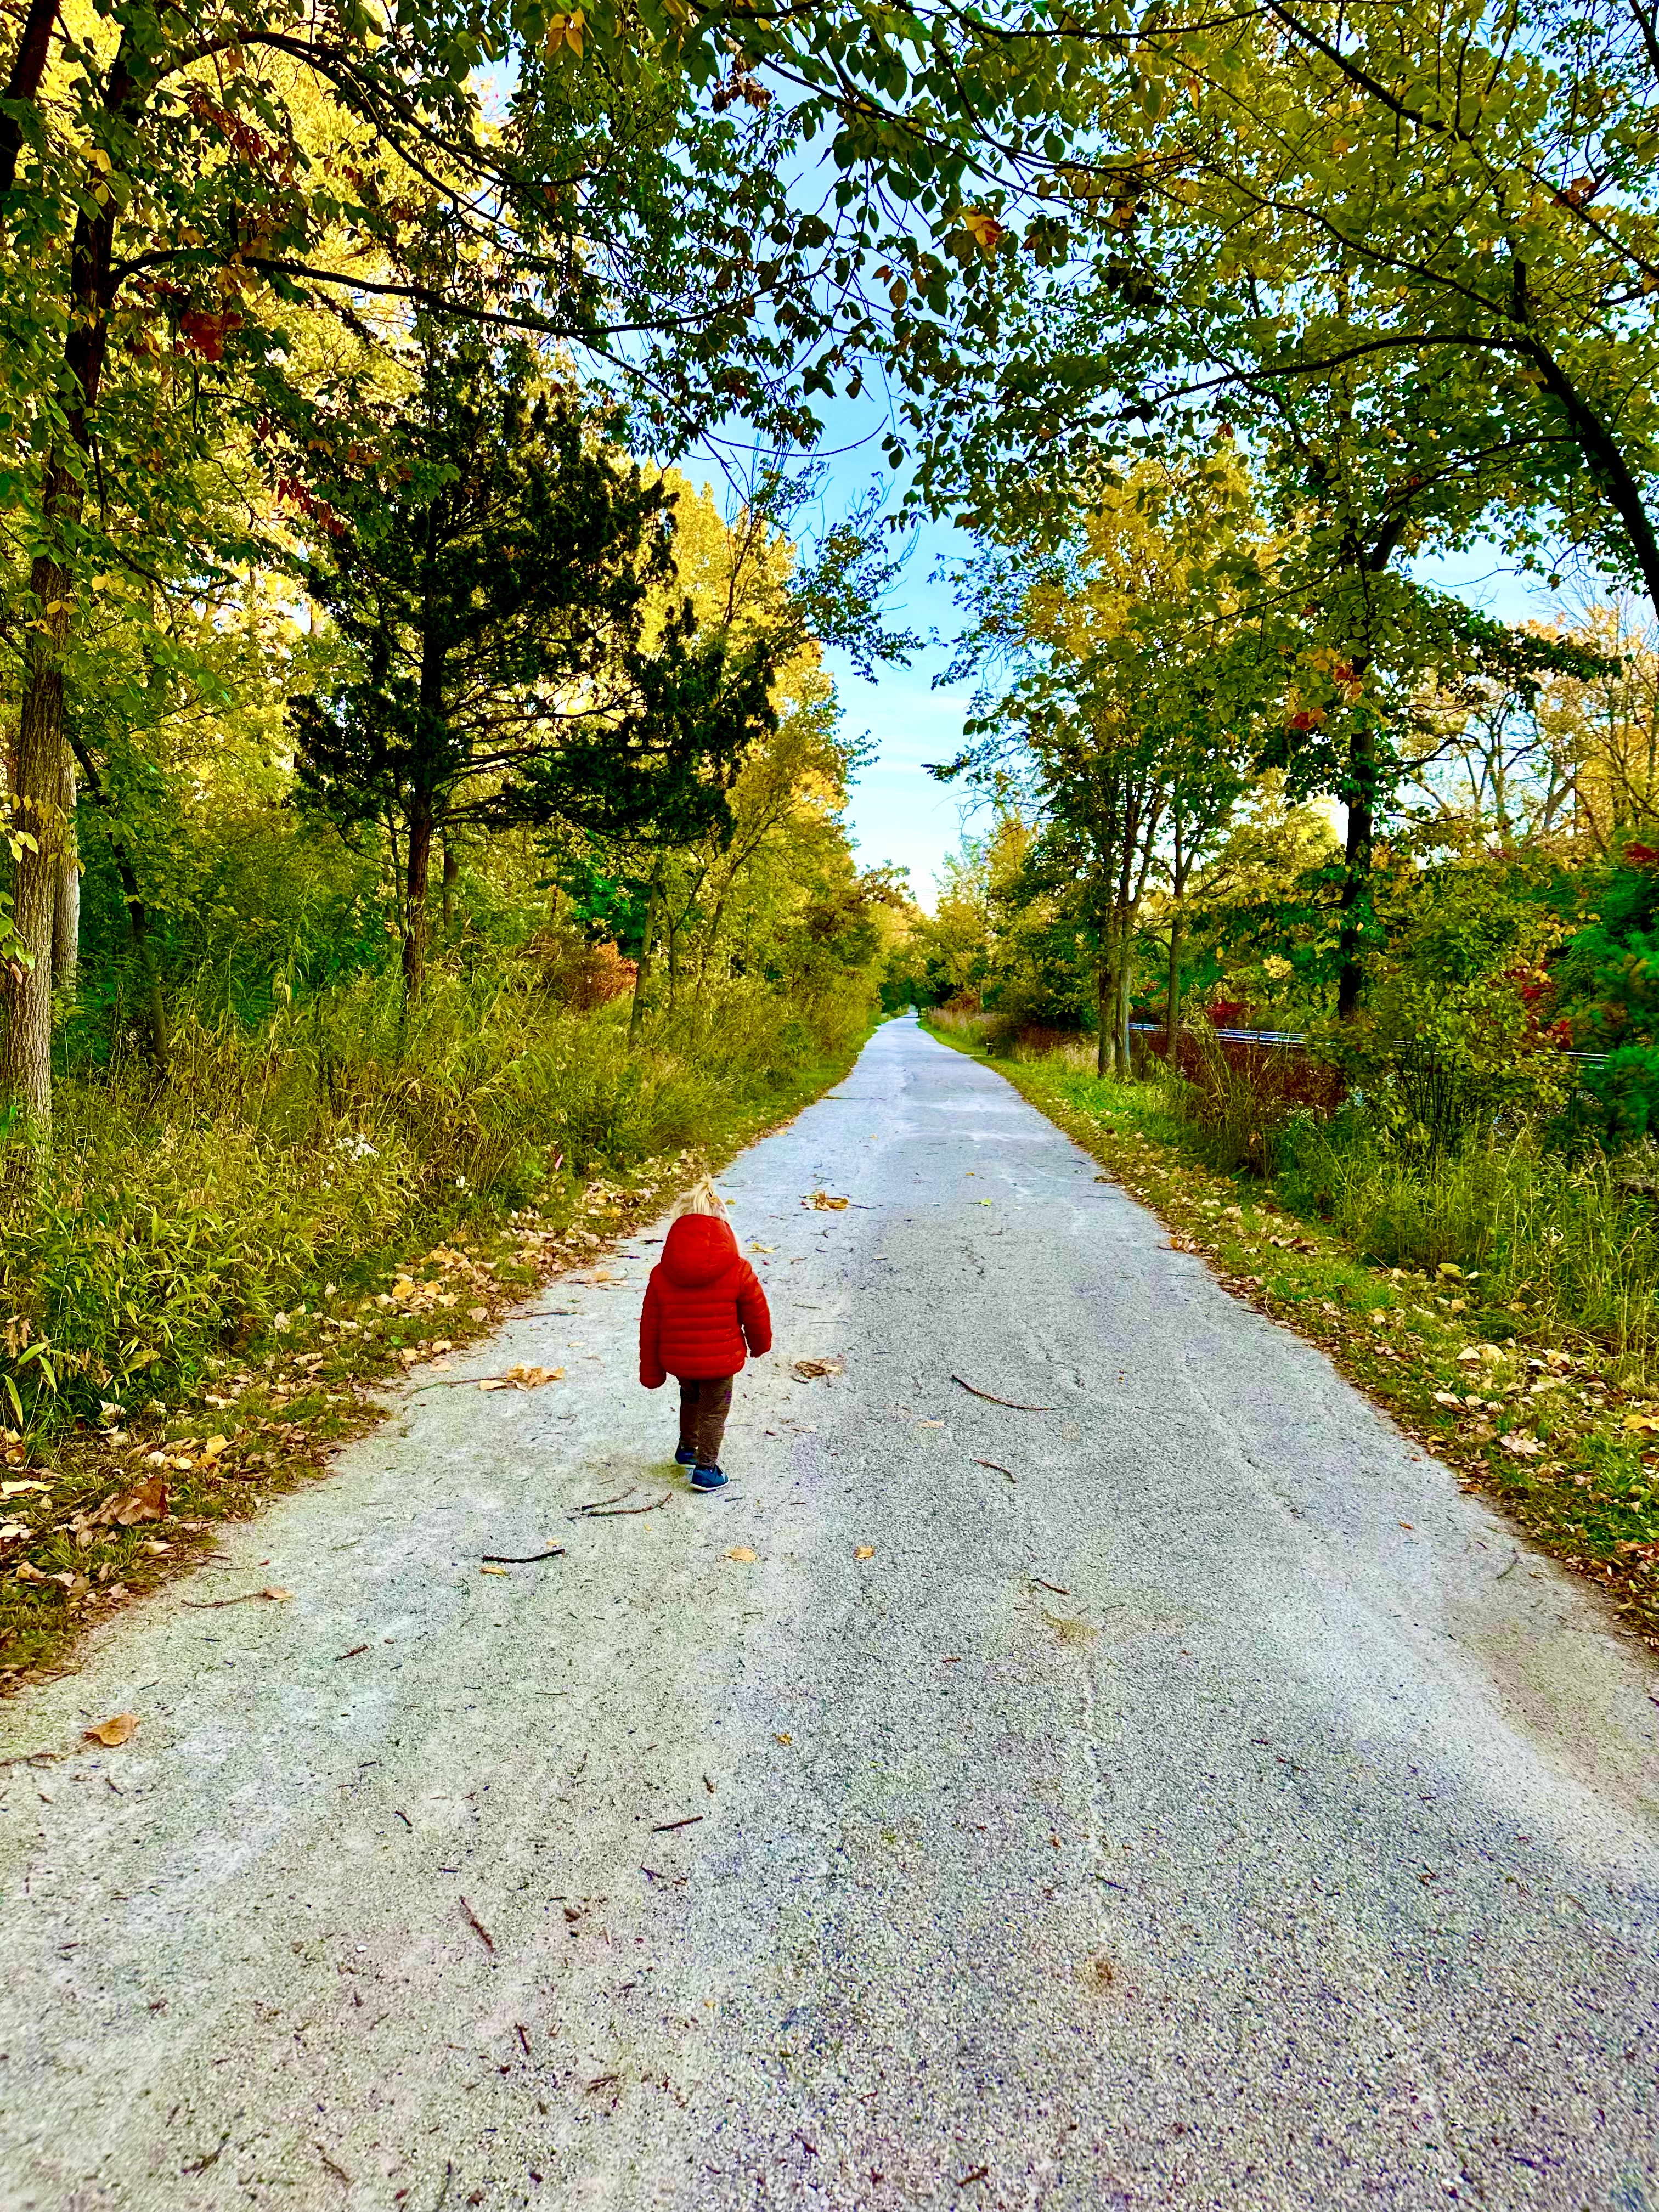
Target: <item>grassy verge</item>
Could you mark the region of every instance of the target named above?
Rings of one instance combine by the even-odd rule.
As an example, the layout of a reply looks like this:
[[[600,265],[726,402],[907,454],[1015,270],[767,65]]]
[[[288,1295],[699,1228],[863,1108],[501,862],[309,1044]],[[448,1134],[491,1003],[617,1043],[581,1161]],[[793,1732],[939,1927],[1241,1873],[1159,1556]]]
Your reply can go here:
[[[1632,1629],[1659,1650],[1659,1394],[1647,1395],[1646,1364],[1579,1330],[1553,1310],[1495,1317],[1485,1309],[1479,1282],[1450,1261],[1431,1267],[1382,1266],[1313,1213],[1292,1210],[1299,1188],[1218,1172],[1205,1161],[1198,1131],[1176,1115],[1163,1084],[1100,1081],[1058,1054],[1031,1060],[994,1059],[962,1032],[935,1025],[938,1039],[993,1066],[1169,1225],[1175,1245],[1208,1259],[1228,1290],[1320,1344],[1340,1370],[1460,1475],[1463,1487],[1491,1496],[1538,1544],[1604,1589]]]
[[[582,1262],[841,1079],[869,1032],[862,1005],[790,1015],[775,1002],[723,1007],[724,1024],[685,1023],[676,1044],[629,1055],[616,1011],[577,1016],[520,1000],[484,1010],[474,1000],[439,1011],[419,1054],[375,1059],[373,1034],[360,1033],[354,1060],[320,1084],[292,1032],[198,1045],[210,1066],[157,1098],[117,1097],[64,1128],[50,1185],[0,1229],[0,1278],[11,1312],[0,1370],[13,1420],[0,1438],[0,1695],[70,1660],[76,1638],[212,1548],[216,1530],[324,1470],[331,1449],[380,1418],[369,1389],[484,1334],[542,1280]]]

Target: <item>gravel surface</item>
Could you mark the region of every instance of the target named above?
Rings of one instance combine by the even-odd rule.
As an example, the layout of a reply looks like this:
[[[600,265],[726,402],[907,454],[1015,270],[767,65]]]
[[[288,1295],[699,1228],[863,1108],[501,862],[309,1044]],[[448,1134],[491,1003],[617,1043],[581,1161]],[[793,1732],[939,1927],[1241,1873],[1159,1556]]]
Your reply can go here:
[[[897,1021],[880,1030],[845,1084],[722,1178],[774,1305],[779,1349],[741,1378],[723,1494],[696,1498],[672,1468],[672,1406],[636,1385],[635,1313],[661,1228],[535,1302],[569,1312],[516,1321],[452,1371],[562,1364],[569,1381],[526,1395],[412,1388],[333,1475],[228,1536],[231,1556],[102,1632],[81,1672],[4,1708],[0,1750],[70,1749],[58,1764],[0,1770],[6,1985],[0,2012],[0,2203],[9,2208],[292,2208],[962,2206],[1659,2209],[1659,1678],[1585,1593],[1415,1449],[1299,1340],[1241,1306],[1001,1079]],[[124,1749],[74,1748],[86,1723],[130,1709],[143,1724]],[[480,1557],[560,1543],[565,1556],[485,1577]],[[271,1583],[292,1601],[187,1609]],[[842,1373],[798,1381],[797,1358],[844,1361]],[[596,1499],[653,1510],[570,1518]]]

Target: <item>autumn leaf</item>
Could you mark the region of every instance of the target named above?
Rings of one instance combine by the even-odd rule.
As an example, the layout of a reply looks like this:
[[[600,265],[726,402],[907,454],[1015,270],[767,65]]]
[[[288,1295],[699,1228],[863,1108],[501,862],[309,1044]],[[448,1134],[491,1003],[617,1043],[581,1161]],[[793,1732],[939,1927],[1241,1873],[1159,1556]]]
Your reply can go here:
[[[480,1565],[480,1574],[487,1576],[509,1577],[509,1570],[502,1565],[488,1563]]]
[[[130,1712],[120,1712],[84,1731],[83,1741],[95,1741],[106,1747],[118,1747],[128,1742],[140,1726],[138,1717]]]
[[[832,1195],[821,1189],[816,1191],[802,1201],[803,1205],[814,1210],[825,1211],[836,1211],[846,1210],[851,1202],[848,1197]]]
[[[792,1372],[801,1381],[835,1377],[844,1371],[844,1363],[836,1358],[807,1358],[797,1359],[793,1364]]]
[[[725,1555],[728,1559],[743,1563],[751,1563],[757,1560],[757,1555],[754,1549],[747,1546],[740,1545],[729,1549]]]
[[[853,1555],[856,1560],[865,1560],[872,1558],[875,1554],[874,1547],[866,1544],[855,1546]]]

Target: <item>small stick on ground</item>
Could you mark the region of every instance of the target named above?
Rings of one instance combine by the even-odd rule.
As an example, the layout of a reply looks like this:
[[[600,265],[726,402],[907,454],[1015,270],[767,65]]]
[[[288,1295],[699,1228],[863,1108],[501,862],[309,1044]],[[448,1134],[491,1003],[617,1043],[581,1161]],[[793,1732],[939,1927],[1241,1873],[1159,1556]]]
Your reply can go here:
[[[653,1832],[670,1832],[702,1821],[707,1816],[695,1815],[662,1824],[653,1824]]]
[[[578,1509],[578,1515],[571,1517],[600,1518],[605,1517],[622,1517],[648,1513],[672,1502],[673,1492],[669,1492],[657,1500],[638,1507],[620,1506]]]
[[[477,1918],[464,1895],[459,1901],[461,1916],[477,1936],[493,1958],[495,1953],[495,1947],[493,1939]]]
[[[1050,1406],[1037,1406],[1007,1401],[980,1389],[967,1381],[958,1374],[953,1373],[951,1379],[978,1398],[1009,1409],[1036,1413],[1047,1413],[1056,1409]]]
[[[413,1824],[409,1816],[399,1808],[392,1808],[394,1816],[399,1819],[410,1831],[413,1832]]]
[[[343,2185],[348,2188],[355,2186],[353,2177],[331,2156],[319,2142],[315,2146],[324,2166]]]
[[[367,1643],[362,1643],[337,1656],[334,1663],[358,1656],[370,1649]]]
[[[1012,1484],[1016,1483],[1016,1479],[1012,1472],[999,1463],[984,1459],[975,1458],[971,1463],[1004,1474]]]
[[[1039,1577],[1033,1577],[1032,1579],[1036,1585],[1057,1595],[1072,1595],[1068,1588],[1054,1584]]]
[[[508,1555],[486,1554],[481,1555],[482,1562],[490,1564],[532,1564],[565,1554],[565,1547],[556,1546],[531,1555]]]
[[[515,2023],[515,2031],[526,2057],[532,2056],[530,2045],[526,2031],[523,2024]]]

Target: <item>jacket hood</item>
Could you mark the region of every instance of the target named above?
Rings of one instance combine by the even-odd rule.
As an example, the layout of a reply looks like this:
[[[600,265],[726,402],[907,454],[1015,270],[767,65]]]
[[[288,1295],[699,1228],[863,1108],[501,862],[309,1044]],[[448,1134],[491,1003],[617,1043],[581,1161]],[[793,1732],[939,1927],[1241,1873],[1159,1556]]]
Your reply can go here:
[[[694,1290],[704,1287],[731,1267],[739,1257],[734,1234],[725,1219],[706,1215],[687,1215],[674,1223],[667,1232],[661,1264],[670,1280],[678,1288]]]

